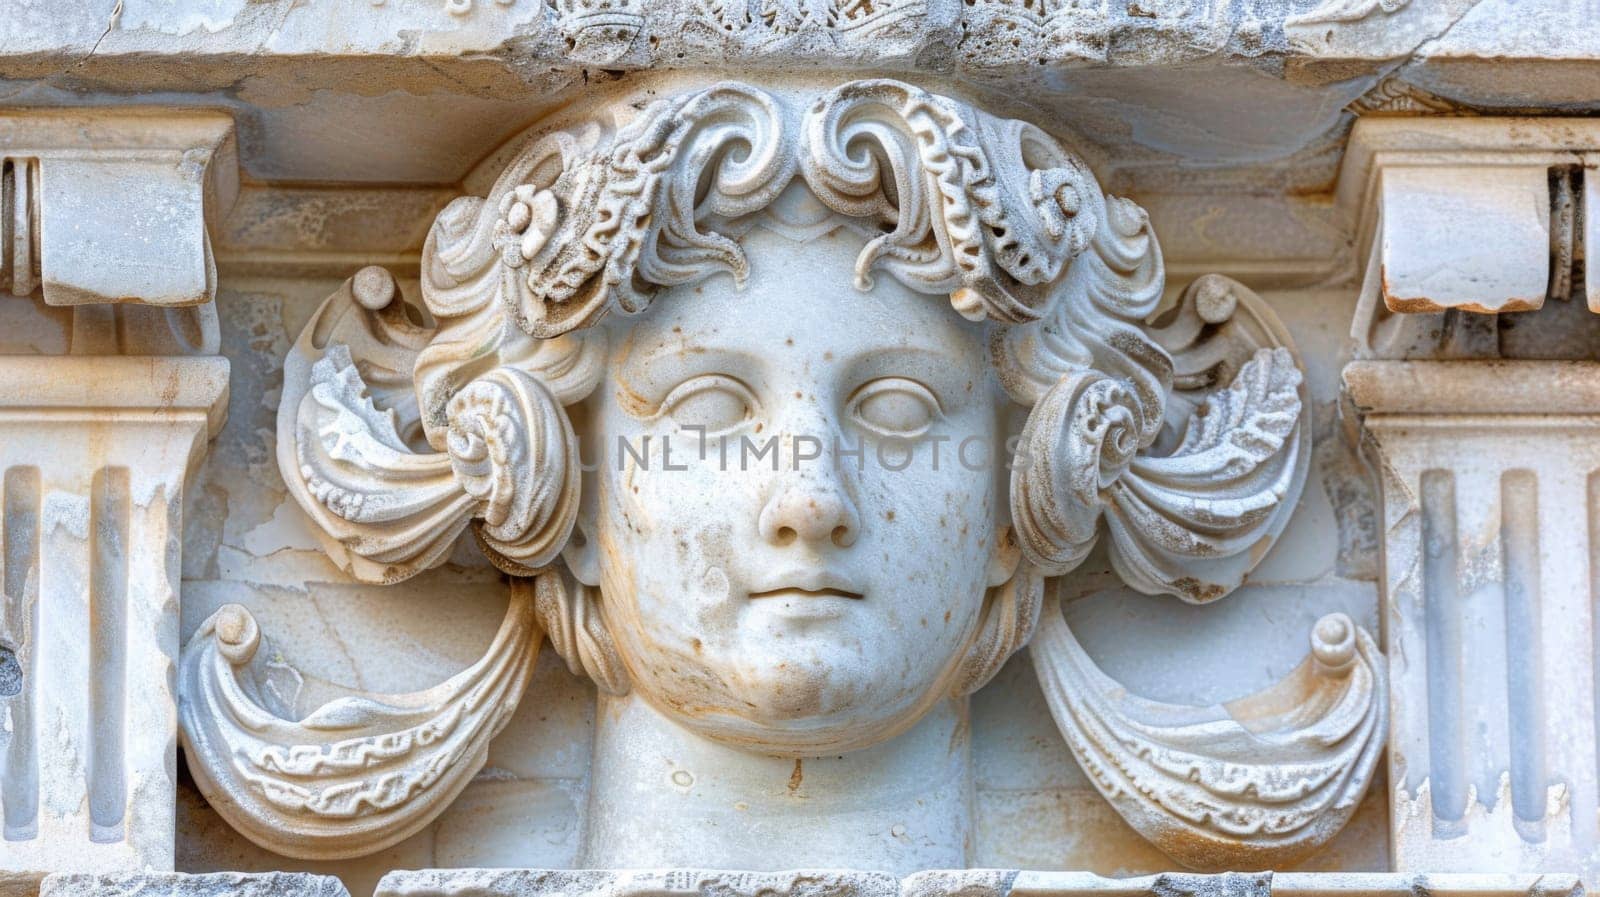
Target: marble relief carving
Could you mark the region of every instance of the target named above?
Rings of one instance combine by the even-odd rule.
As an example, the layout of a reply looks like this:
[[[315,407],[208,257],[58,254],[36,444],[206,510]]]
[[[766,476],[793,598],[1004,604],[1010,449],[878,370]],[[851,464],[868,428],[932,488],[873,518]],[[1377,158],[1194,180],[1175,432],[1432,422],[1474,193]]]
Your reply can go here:
[[[965,866],[964,745],[966,699],[1027,645],[1061,736],[1100,792],[1135,829],[1181,864],[1204,869],[1286,863],[1336,834],[1365,792],[1386,736],[1385,665],[1370,636],[1342,614],[1318,622],[1305,664],[1270,690],[1222,706],[1190,707],[1139,699],[1100,670],[1076,640],[1055,598],[1055,584],[1099,550],[1132,589],[1203,605],[1234,591],[1283,531],[1310,465],[1306,386],[1292,340],[1265,303],[1240,284],[1215,274],[1196,280],[1164,314],[1162,254],[1142,208],[1103,192],[1085,163],[1046,131],[895,80],[855,80],[826,89],[727,82],[634,104],[600,104],[542,131],[511,159],[486,197],[460,197],[440,213],[424,247],[419,310],[381,268],[362,269],[322,305],[289,354],[278,421],[278,465],[339,566],[363,582],[394,583],[438,564],[467,532],[510,581],[507,616],[482,661],[423,693],[345,697],[291,722],[253,679],[263,633],[237,604],[215,614],[182,653],[182,738],[190,766],[214,809],[249,838],[280,854],[323,859],[377,852],[429,823],[484,763],[486,746],[518,703],[543,640],[601,692],[584,863],[595,866],[684,865],[675,849],[728,868],[753,855],[787,858],[788,845],[695,840],[702,793],[793,831],[794,851],[826,851],[830,864],[899,870]],[[840,804],[840,832],[903,796],[908,758],[952,750],[946,794],[915,795],[923,840],[908,848],[881,834],[834,844],[811,816],[738,789],[751,769],[846,775],[862,805]],[[661,780],[648,757],[697,763]]]
[[[237,189],[232,121],[211,111],[0,110],[0,331],[8,335],[0,349],[0,894],[33,893],[46,872],[67,868],[87,874],[172,867],[175,837],[177,695],[171,673],[177,662],[185,495],[226,415],[230,364],[218,355],[216,278],[205,221],[227,213]]]

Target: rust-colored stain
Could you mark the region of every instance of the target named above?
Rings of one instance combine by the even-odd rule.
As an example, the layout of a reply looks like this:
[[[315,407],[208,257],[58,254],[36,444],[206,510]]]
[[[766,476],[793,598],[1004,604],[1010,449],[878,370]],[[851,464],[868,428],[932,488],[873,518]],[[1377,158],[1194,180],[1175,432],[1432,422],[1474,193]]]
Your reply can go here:
[[[1385,305],[1391,312],[1407,314],[1437,313],[1453,309],[1482,314],[1496,314],[1516,312],[1534,311],[1542,308],[1543,298],[1536,299],[1514,298],[1508,300],[1501,306],[1493,308],[1474,302],[1451,304],[1442,304],[1426,297],[1417,297],[1405,298],[1392,296],[1386,290],[1385,295]]]
[[[790,793],[796,793],[800,787],[803,779],[803,760],[796,758],[793,770],[789,778],[787,787]]]
[[[1386,266],[1380,266],[1380,275],[1382,292],[1386,308],[1392,312],[1402,314],[1419,314],[1444,312],[1452,309],[1482,314],[1495,314],[1515,312],[1534,311],[1541,308],[1545,299],[1542,295],[1530,298],[1512,297],[1497,307],[1492,308],[1478,302],[1443,303],[1426,296],[1408,297],[1396,296],[1388,276]]]

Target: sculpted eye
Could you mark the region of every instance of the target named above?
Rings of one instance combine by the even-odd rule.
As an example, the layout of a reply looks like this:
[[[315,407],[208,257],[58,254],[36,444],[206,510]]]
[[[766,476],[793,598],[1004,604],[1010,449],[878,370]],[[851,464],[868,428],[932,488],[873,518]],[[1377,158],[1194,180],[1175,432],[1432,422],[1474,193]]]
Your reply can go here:
[[[922,435],[941,413],[937,399],[926,387],[912,380],[894,377],[888,377],[872,381],[861,387],[851,399],[849,410],[855,419],[869,428],[888,436],[900,438],[914,438]]]
[[[756,408],[754,396],[744,384],[733,378],[721,375],[704,375],[687,380],[674,388],[662,402],[661,413],[668,415],[682,428],[703,428],[707,434],[728,430],[749,419]]]

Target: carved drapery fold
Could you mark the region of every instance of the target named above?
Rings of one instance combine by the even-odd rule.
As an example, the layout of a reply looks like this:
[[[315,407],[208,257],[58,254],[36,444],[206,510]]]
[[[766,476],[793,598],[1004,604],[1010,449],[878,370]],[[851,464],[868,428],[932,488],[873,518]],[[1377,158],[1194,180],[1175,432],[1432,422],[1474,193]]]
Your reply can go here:
[[[1074,637],[1057,602],[1048,602],[1030,650],[1046,701],[1069,747],[1092,782],[1134,828],[1184,865],[1205,870],[1243,864],[1274,866],[1293,861],[1333,837],[1356,810],[1383,750],[1388,710],[1383,659],[1371,637],[1341,613],[1322,618],[1311,633],[1311,655],[1290,675],[1266,691],[1221,706],[1195,707],[1160,703],[1136,696],[1101,672]]]
[[[532,673],[543,633],[535,621],[533,585],[521,581],[513,586],[506,616],[482,659],[437,687],[413,694],[346,697],[327,703],[297,722],[273,714],[248,666],[262,644],[257,622],[239,605],[224,606],[202,625],[185,651],[180,671],[184,746],[190,757],[225,758],[192,766],[198,783],[224,817],[256,844],[285,855],[333,859],[364,855],[387,847],[418,831],[455,798],[487,760],[488,741],[507,723]]]

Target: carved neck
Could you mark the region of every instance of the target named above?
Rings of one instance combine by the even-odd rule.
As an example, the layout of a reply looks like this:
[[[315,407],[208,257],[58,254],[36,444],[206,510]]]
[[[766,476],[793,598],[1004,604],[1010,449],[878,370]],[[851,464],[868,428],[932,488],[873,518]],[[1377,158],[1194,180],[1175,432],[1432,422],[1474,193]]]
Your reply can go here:
[[[942,701],[909,731],[882,744],[851,754],[799,761],[752,754],[706,740],[668,720],[635,695],[616,697],[602,695],[598,706],[590,798],[580,865],[589,868],[694,866],[765,871],[813,867],[859,868],[903,874],[925,868],[965,868],[970,825],[970,781],[968,701]]]

